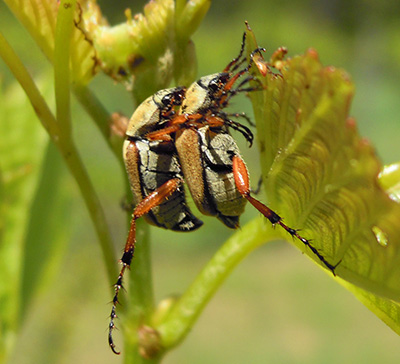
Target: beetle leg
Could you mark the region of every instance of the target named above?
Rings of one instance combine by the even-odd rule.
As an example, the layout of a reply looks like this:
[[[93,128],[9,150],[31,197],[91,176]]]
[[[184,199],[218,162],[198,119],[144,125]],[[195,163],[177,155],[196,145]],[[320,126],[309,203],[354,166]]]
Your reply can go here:
[[[238,122],[236,122],[228,118],[228,114],[223,112],[219,112],[218,114],[209,116],[205,115],[204,117],[205,123],[201,124],[200,126],[208,125],[210,127],[219,127],[226,126],[231,128],[241,133],[249,143],[251,148],[254,138],[253,134],[249,128]],[[239,117],[244,115],[238,114]],[[237,115],[232,115],[235,116]]]
[[[233,76],[230,79],[226,84],[224,89],[227,91],[231,90],[236,81],[244,74],[248,72],[249,72],[250,69],[254,62],[254,54],[256,53],[260,53],[261,55],[261,51],[265,51],[265,48],[264,48],[258,47],[260,48],[257,48],[252,52],[250,56],[250,60],[247,66],[241,70],[239,71]],[[250,80],[253,79],[251,75],[249,78],[239,84],[242,86]],[[237,65],[239,65],[244,62],[241,62]],[[238,67],[234,67],[235,70]]]
[[[176,132],[180,129],[180,125],[172,125],[174,126],[169,126],[159,130],[151,132],[145,135],[145,138],[148,140],[167,141],[171,141],[172,139],[171,135],[169,134],[172,134]]]
[[[244,52],[244,49],[246,41],[247,34],[248,33],[244,32],[242,38],[241,48],[238,56],[231,61],[225,68],[223,71],[224,72],[231,72],[235,70],[244,62],[245,58],[239,62]],[[234,66],[232,70],[231,69],[232,66]],[[240,62],[239,63],[239,64],[236,63]]]
[[[238,122],[236,122],[230,119],[225,119],[225,124],[235,130],[239,131],[245,138],[249,143],[249,147],[251,147],[253,143],[254,137],[252,132],[249,128]]]
[[[247,116],[245,112],[240,112],[242,113],[226,113],[224,114],[228,117],[242,118],[245,119],[248,124],[252,127],[254,127],[256,126],[254,122]]]
[[[205,117],[201,114],[197,113],[195,114],[182,114],[172,118],[168,123],[166,127],[149,133],[145,135],[145,138],[149,140],[166,141],[171,141],[171,134],[175,133],[184,127],[185,125],[190,126],[197,126],[199,127],[204,125],[197,121]]]
[[[328,269],[335,275],[335,268],[340,264],[341,260],[337,263],[333,265],[327,261],[315,247],[309,241],[298,234],[298,230],[291,228],[284,224],[281,217],[261,202],[251,196],[250,192],[248,171],[244,162],[239,156],[235,155],[232,160],[233,166],[234,180],[240,194],[245,198],[260,212],[274,225],[277,224],[287,231],[292,237],[296,237],[298,239],[313,252]]]
[[[122,281],[126,269],[130,267],[134,254],[136,239],[136,220],[147,213],[153,208],[159,205],[180,187],[183,181],[182,179],[178,178],[170,179],[162,185],[140,202],[133,211],[130,228],[127,240],[121,260],[122,267],[117,280],[114,286],[115,292],[112,302],[112,308],[110,317],[108,341],[111,349],[115,354],[119,355],[121,352],[116,351],[112,335],[113,330],[115,329],[115,325],[114,321],[117,316],[116,313],[116,306],[119,302],[118,299],[119,291],[123,288]]]
[[[260,193],[262,184],[263,182],[262,176],[260,176],[258,181],[257,183],[257,187],[255,189],[251,189],[251,192],[253,192],[253,194],[258,195]]]

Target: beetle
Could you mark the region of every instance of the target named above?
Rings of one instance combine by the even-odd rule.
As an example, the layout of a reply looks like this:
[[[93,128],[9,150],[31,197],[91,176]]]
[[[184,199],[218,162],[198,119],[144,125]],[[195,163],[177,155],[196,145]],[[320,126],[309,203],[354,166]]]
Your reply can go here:
[[[209,75],[201,78],[192,84],[187,90],[179,114],[168,121],[165,128],[148,134],[146,138],[157,140],[164,140],[174,133],[183,128],[192,127],[198,128],[206,124],[212,127],[216,127],[227,126],[242,133],[251,146],[254,138],[253,134],[249,128],[242,124],[231,119],[232,116],[245,118],[248,123],[252,124],[249,118],[243,113],[228,114],[223,110],[228,106],[230,99],[238,93],[251,91],[262,90],[262,88],[252,87],[246,87],[251,80],[259,81],[250,74],[249,70],[253,63],[254,55],[266,50],[260,47],[254,50],[250,55],[250,63],[245,67],[237,71],[239,68],[247,59],[244,55],[246,36],[247,33],[243,33],[241,48],[238,56],[229,63],[222,72]],[[246,75],[235,88],[234,85],[243,75]]]
[[[232,60],[222,72],[202,77],[191,85],[187,90],[181,87],[160,91],[146,100],[137,108],[129,122],[123,149],[123,155],[136,206],[132,215],[130,230],[121,260],[122,268],[117,280],[110,319],[108,340],[112,351],[117,354],[112,336],[119,292],[122,287],[123,274],[132,263],[136,240],[136,220],[143,216],[151,224],[169,229],[181,231],[193,231],[203,224],[191,212],[187,205],[182,184],[186,183],[196,205],[201,213],[217,217],[227,227],[234,229],[239,228],[239,218],[244,211],[245,206],[248,201],[274,225],[279,225],[311,250],[334,275],[338,263],[334,265],[328,262],[308,240],[299,235],[297,230],[287,226],[279,215],[251,195],[249,176],[246,165],[241,156],[237,144],[228,129],[240,131],[251,145],[253,140],[253,134],[250,129],[239,122],[232,120],[232,116],[248,119],[244,114],[230,114],[224,111],[232,97],[241,92],[259,91],[261,88],[249,86],[250,81],[257,80],[249,71],[253,63],[261,63],[258,56],[257,61],[253,61],[253,57],[265,50],[259,47],[250,54],[250,60],[246,67],[240,68],[247,60],[244,54],[246,33],[244,33],[239,56]],[[264,67],[259,73],[266,72]]]
[[[201,226],[202,222],[193,215],[186,203],[185,193],[183,187],[183,175],[174,144],[172,139],[160,141],[147,139],[145,135],[151,131],[162,128],[167,120],[175,115],[176,108],[180,106],[185,93],[185,88],[178,87],[159,91],[147,99],[136,109],[129,122],[123,147],[123,156],[136,208],[133,211],[130,230],[121,260],[122,268],[114,286],[115,290],[110,318],[108,339],[110,347],[114,353],[119,354],[115,349],[112,334],[115,327],[114,320],[117,316],[116,311],[119,292],[122,287],[123,276],[126,268],[130,266],[134,253],[136,238],[136,219],[143,216],[149,224],[176,231],[193,231]]]
[[[335,275],[335,269],[340,261],[334,265],[328,262],[314,246],[296,230],[286,225],[278,214],[251,195],[248,170],[241,156],[235,141],[227,130],[227,126],[232,126],[232,122],[223,110],[228,104],[231,97],[242,91],[254,91],[255,89],[241,87],[252,80],[251,76],[246,77],[237,87],[233,88],[234,83],[244,74],[248,71],[252,63],[252,56],[264,48],[257,48],[250,56],[250,63],[245,69],[234,74],[227,72],[203,77],[189,87],[181,107],[181,111],[186,113],[186,119],[190,121],[191,115],[196,115],[197,129],[194,124],[187,128],[181,127],[176,133],[176,147],[186,181],[194,201],[199,210],[204,214],[209,214],[219,217],[228,227],[237,228],[240,214],[236,213],[237,223],[230,226],[221,217],[221,211],[217,210],[221,206],[235,204],[237,196],[241,196],[244,201],[248,201],[274,225],[279,225],[293,237],[298,239],[313,252],[328,269]],[[228,67],[232,66],[235,62],[240,63],[245,40],[244,35],[241,52],[238,57],[231,62]],[[215,187],[217,181],[224,185],[225,193],[221,193],[219,187]],[[241,131],[238,123],[236,123],[234,129]],[[210,161],[219,159],[218,165]],[[215,158],[209,158],[211,154]]]
[[[246,38],[246,33],[244,33],[240,52],[238,56],[230,62],[223,72],[202,77],[188,88],[181,106],[179,114],[168,121],[165,128],[148,134],[148,138],[161,140],[175,133],[176,146],[185,179],[194,201],[199,210],[204,214],[216,216],[228,227],[235,228],[239,226],[238,219],[245,208],[240,208],[236,211],[227,209],[228,215],[221,212],[218,206],[236,206],[234,201],[239,196],[248,201],[274,225],[279,225],[293,237],[298,239],[313,252],[328,269],[335,275],[335,269],[340,261],[334,265],[328,262],[314,246],[296,230],[286,225],[278,214],[256,199],[251,195],[249,177],[246,165],[241,156],[235,141],[229,133],[227,127],[240,131],[251,144],[253,139],[253,134],[247,127],[230,119],[231,114],[227,114],[224,110],[228,105],[231,98],[240,92],[255,91],[260,89],[246,85],[255,78],[249,74],[250,68],[254,62],[253,57],[266,49],[257,47],[250,55],[250,60],[247,66],[242,69],[238,69],[246,60],[244,49]],[[213,166],[220,169],[219,174],[211,173],[213,164],[206,160],[208,154],[213,154],[221,160],[220,164]],[[225,185],[226,193],[222,193],[219,189],[215,187],[217,181]],[[266,72],[264,67],[260,72],[263,76]],[[227,161],[226,155],[230,155],[230,162]],[[228,218],[223,216],[231,216],[230,223]],[[223,134],[224,142],[220,141]],[[239,79],[245,75],[245,79]],[[235,224],[232,219],[234,215]],[[240,83],[235,87],[236,82]]]

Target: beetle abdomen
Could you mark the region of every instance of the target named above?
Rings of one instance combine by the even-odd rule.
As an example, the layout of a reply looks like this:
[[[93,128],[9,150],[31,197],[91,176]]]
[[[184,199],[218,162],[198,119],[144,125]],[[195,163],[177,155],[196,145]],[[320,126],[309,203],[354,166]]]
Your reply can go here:
[[[218,217],[225,225],[231,228],[237,228],[240,215],[244,212],[246,201],[241,195],[237,189],[234,179],[232,167],[232,159],[233,155],[240,155],[238,147],[232,137],[224,131],[216,133],[210,130],[208,125],[197,130],[191,129],[185,130],[177,136],[176,146],[182,165],[184,176],[195,203],[199,210],[204,214]]]
[[[232,157],[235,155],[241,155],[235,141],[229,133],[220,131],[216,133],[206,126],[198,130],[201,142],[200,143],[206,180],[209,193],[213,199],[218,212],[217,217],[227,226],[233,228],[237,227],[240,215],[244,212],[246,201],[238,191],[235,182],[232,167]]]
[[[126,167],[130,182],[135,204],[139,203],[147,196],[168,181],[174,178],[182,179],[181,167],[175,150],[172,144],[163,142],[154,141],[150,142],[145,139],[129,140],[125,140],[124,149]],[[183,187],[176,190],[161,204],[152,208],[150,212],[144,216],[147,222],[153,225],[176,231],[191,231],[200,227],[203,223],[193,215],[186,203],[185,195]]]

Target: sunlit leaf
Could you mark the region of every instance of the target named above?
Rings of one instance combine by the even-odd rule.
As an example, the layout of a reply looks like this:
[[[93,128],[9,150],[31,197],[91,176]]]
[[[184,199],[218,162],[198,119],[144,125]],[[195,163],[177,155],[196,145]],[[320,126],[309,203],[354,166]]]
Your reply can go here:
[[[372,311],[398,334],[400,335],[400,305],[399,303],[383,297],[378,296],[352,284],[343,280],[338,281],[349,290],[366,306]],[[400,200],[400,172],[399,163],[385,166],[379,175],[379,182],[393,200],[399,202]]]
[[[383,168],[379,175],[379,182],[389,195],[391,199],[399,203],[400,203],[400,162],[394,164],[388,165]]]
[[[31,1],[17,0],[4,0],[4,1],[14,14],[29,32],[44,53],[48,59],[52,60],[53,56],[55,33],[55,28],[58,5],[56,1],[46,0],[48,1],[35,0]]]
[[[49,60],[53,63],[56,22],[58,9],[58,2],[51,0],[34,0],[30,1],[18,0],[4,0],[7,5],[27,30]],[[82,9],[79,5],[75,15],[75,24],[71,41],[71,50],[70,54],[72,75],[73,79],[76,83],[85,84],[93,77],[96,72],[97,60],[95,51],[92,44],[83,32]]]
[[[354,119],[349,116],[354,87],[346,73],[333,67],[322,67],[316,51],[310,50],[304,55],[280,61],[280,76],[270,73],[260,79],[266,91],[253,93],[253,97],[264,182],[270,206],[281,214],[290,226],[302,229],[301,234],[309,239],[331,265],[339,263],[335,271],[337,275],[363,289],[396,301],[400,301],[400,205],[393,201],[378,183],[377,177],[382,167],[370,143],[359,136]],[[323,265],[316,256],[295,239],[293,243],[318,263]]]

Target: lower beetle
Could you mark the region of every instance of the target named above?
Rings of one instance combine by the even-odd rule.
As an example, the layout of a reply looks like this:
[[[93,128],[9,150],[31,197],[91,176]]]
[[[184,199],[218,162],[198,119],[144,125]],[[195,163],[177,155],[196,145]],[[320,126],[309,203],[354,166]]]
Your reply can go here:
[[[135,206],[132,217],[130,230],[121,260],[122,268],[115,286],[115,291],[110,319],[108,340],[113,353],[120,354],[115,349],[112,334],[115,327],[114,320],[116,316],[116,306],[118,302],[118,294],[122,287],[123,276],[126,268],[130,266],[134,253],[136,238],[136,220],[143,215],[147,222],[156,226],[177,231],[191,231],[198,228],[203,224],[191,212],[187,205],[183,186],[183,175],[173,140],[154,141],[146,139],[145,135],[150,132],[164,127],[167,120],[175,115],[175,109],[181,105],[185,91],[182,87],[162,90],[147,99],[136,109],[129,122],[126,133],[126,138],[123,148],[123,156],[134,200]]]

